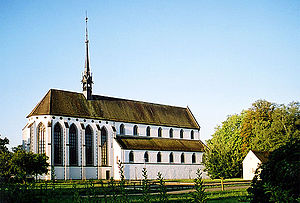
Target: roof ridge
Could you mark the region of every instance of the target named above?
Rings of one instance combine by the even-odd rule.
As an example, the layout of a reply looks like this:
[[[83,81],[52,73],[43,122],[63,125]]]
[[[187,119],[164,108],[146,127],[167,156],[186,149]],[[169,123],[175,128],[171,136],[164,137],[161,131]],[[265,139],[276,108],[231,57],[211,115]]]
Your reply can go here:
[[[178,106],[165,104],[151,102],[143,101],[136,100],[123,98],[111,96],[103,95],[93,95],[93,97],[99,97],[115,99],[120,100],[134,102],[142,103],[147,104],[155,105],[166,106],[178,108],[187,109],[187,107]],[[49,90],[60,91],[66,92],[70,93],[81,94],[83,93],[77,92],[66,90],[55,89],[51,89]]]

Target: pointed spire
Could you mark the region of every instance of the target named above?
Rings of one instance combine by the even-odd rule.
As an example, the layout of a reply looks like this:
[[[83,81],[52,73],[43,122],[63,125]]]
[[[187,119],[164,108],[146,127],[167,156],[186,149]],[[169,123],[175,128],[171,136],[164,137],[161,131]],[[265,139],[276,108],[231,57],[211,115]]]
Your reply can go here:
[[[86,19],[85,17],[86,25],[86,41],[85,39],[86,47],[86,52],[85,67],[85,72],[89,74],[90,70],[89,65],[89,49],[88,44],[89,46],[88,33],[88,29],[87,25],[88,23],[87,10],[86,13]]]
[[[86,46],[86,50],[85,67],[84,72],[82,77],[82,81],[81,81],[83,85],[83,93],[87,100],[91,100],[92,98],[92,83],[93,85],[92,76],[90,71],[89,62],[89,49],[88,30],[87,25],[88,21],[87,12],[86,13],[86,19],[85,17],[86,25],[86,38],[85,42]]]

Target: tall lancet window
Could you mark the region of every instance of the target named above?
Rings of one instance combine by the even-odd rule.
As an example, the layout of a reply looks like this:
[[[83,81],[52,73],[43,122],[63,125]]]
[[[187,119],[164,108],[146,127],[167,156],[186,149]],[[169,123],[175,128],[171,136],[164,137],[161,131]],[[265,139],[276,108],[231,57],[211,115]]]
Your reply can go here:
[[[60,124],[58,123],[56,123],[54,127],[54,165],[62,165],[62,154],[63,144],[62,129]]]
[[[104,126],[101,130],[101,164],[102,166],[106,166],[108,165],[107,152],[107,145],[108,147],[107,140],[107,132]]]
[[[69,165],[73,166],[77,166],[78,164],[78,142],[77,129],[75,125],[73,124],[72,124],[69,129]]]
[[[41,123],[40,123],[37,128],[37,144],[38,146],[37,153],[41,154],[45,153],[45,126]]]
[[[34,130],[33,125],[31,125],[30,130],[30,146],[29,151],[34,152]]]
[[[88,166],[92,166],[93,164],[93,135],[91,127],[88,125],[85,130],[85,149],[86,165]]]

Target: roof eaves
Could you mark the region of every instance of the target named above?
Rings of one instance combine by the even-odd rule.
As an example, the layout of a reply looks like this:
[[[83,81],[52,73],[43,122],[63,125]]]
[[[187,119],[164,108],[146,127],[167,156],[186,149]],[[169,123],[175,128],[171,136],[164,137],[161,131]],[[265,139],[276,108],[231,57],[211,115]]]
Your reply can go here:
[[[188,113],[190,114],[194,122],[195,122],[198,127],[197,129],[200,129],[200,125],[199,124],[195,118],[189,107],[187,106]]]
[[[31,114],[29,114],[25,117],[28,118],[31,116],[36,115],[34,113],[42,103],[42,101],[46,98],[49,93],[51,93],[51,89],[52,90],[51,88],[46,94],[35,107],[30,113]]]

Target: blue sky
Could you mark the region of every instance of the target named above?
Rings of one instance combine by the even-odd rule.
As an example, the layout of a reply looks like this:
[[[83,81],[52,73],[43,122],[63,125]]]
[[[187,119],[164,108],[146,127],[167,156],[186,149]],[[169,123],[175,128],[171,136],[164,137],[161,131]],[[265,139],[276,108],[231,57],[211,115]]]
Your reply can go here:
[[[85,48],[84,39],[85,26],[84,17],[87,9],[89,18],[90,60],[94,83],[93,94],[98,94],[144,101],[180,106],[189,106],[201,126],[201,140],[209,139],[216,126],[226,119],[227,115],[238,113],[247,108],[256,100],[263,99],[273,102],[286,104],[292,101],[299,101],[300,95],[300,1],[200,1],[153,0],[117,1],[0,1],[0,65],[1,69],[0,92],[0,134],[9,138],[13,147],[21,143],[21,131],[26,123],[26,117],[50,88],[54,88],[81,92],[81,75],[84,66]]]

